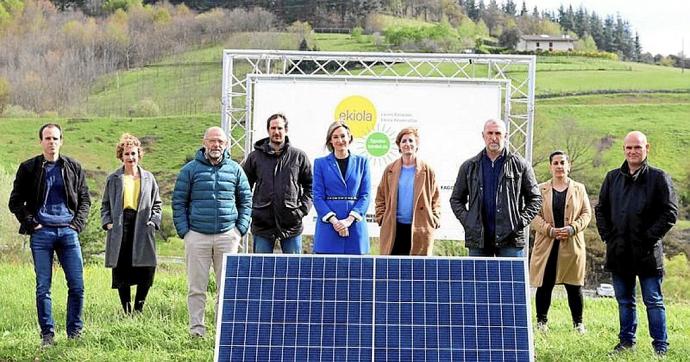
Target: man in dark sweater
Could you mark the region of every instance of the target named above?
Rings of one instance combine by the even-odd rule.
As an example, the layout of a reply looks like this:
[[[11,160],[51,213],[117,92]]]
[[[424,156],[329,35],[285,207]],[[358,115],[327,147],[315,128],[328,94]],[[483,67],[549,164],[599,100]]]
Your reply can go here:
[[[42,154],[23,162],[18,169],[9,201],[9,209],[17,218],[20,223],[19,234],[30,234],[30,243],[36,276],[36,304],[43,347],[53,346],[55,330],[52,309],[51,292],[53,257],[55,253],[64,271],[68,287],[66,322],[67,337],[72,339],[79,337],[83,326],[82,312],[84,299],[83,262],[78,234],[85,226],[90,206],[90,200],[83,170],[78,162],[59,153],[63,140],[61,127],[56,124],[46,124],[39,129],[39,139],[43,150]]]

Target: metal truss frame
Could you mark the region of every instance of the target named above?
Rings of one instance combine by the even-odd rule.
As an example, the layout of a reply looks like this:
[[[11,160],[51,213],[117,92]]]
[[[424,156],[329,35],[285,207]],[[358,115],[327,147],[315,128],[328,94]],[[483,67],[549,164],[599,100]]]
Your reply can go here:
[[[251,74],[305,76],[346,76],[351,77],[412,79],[427,78],[440,79],[499,80],[506,81],[508,85],[504,95],[503,119],[507,124],[510,149],[520,154],[531,162],[534,115],[536,56],[518,55],[437,54],[403,53],[321,52],[265,50],[241,50],[232,49],[224,51],[221,108],[222,126],[231,136],[230,146],[234,155],[246,156],[246,137],[251,119],[252,103]]]

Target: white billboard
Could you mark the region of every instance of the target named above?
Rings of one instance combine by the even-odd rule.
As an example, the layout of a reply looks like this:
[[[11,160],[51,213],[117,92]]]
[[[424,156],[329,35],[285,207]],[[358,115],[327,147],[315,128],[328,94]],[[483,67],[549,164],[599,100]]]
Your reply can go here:
[[[328,125],[335,120],[343,118],[353,133],[354,141],[350,148],[351,152],[368,156],[372,174],[371,201],[367,218],[370,236],[377,237],[380,229],[374,220],[374,202],[377,189],[384,167],[400,156],[394,137],[404,127],[416,127],[421,131],[418,156],[434,168],[441,191],[441,226],[435,235],[436,239],[464,240],[463,228],[451,211],[449,200],[458,170],[462,162],[478,153],[484,146],[481,133],[484,122],[489,118],[502,119],[502,89],[507,89],[507,81],[457,80],[425,78],[406,80],[382,78],[263,75],[248,75],[248,81],[253,97],[251,114],[252,124],[246,127],[251,142],[267,137],[266,118],[275,113],[285,113],[289,123],[288,136],[292,145],[305,151],[311,161],[328,153],[325,144]],[[304,220],[305,234],[313,235],[316,217],[314,209]],[[248,153],[254,146],[248,146]]]

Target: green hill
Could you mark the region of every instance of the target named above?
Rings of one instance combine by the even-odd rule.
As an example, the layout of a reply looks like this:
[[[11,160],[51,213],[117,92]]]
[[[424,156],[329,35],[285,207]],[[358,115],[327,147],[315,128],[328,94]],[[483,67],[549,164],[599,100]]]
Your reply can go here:
[[[538,98],[536,105],[536,126],[542,132],[551,133],[564,121],[574,122],[579,128],[586,129],[593,142],[603,139],[613,139],[614,145],[598,152],[592,145],[592,153],[597,152],[597,165],[590,171],[603,176],[606,170],[621,163],[620,140],[630,129],[639,129],[647,133],[653,146],[651,161],[669,170],[677,182],[686,182],[689,165],[677,150],[690,140],[690,72],[681,74],[679,69],[582,57],[540,56],[537,61],[536,89]],[[105,172],[116,165],[110,149],[121,132],[128,131],[144,136],[151,136],[155,144],[144,163],[155,171],[162,171],[164,182],[171,179],[177,167],[191,151],[191,144],[197,144],[198,135],[205,126],[219,123],[222,47],[218,46],[172,56],[145,68],[120,73],[103,78],[93,88],[92,94],[87,101],[89,114],[127,117],[135,104],[143,99],[153,100],[158,106],[161,114],[172,116],[161,118],[87,118],[67,121],[69,127],[81,132],[73,143],[68,137],[65,150],[84,160],[88,168],[96,173]],[[34,128],[43,120],[0,120],[2,148],[7,155],[3,163],[15,163],[36,150],[14,143],[33,132],[17,125],[28,121]],[[323,51],[378,51],[369,36],[355,42],[349,35],[333,34],[315,34],[313,44]],[[563,147],[564,137],[536,139],[535,152],[547,152],[551,149]],[[247,41],[236,41],[226,47],[247,46]],[[595,183],[600,179],[593,174],[585,178]],[[579,94],[604,93],[588,96],[567,96],[572,93]],[[293,35],[274,33],[272,37],[288,37]],[[648,95],[644,92],[662,92]],[[178,116],[191,114],[200,116]]]
[[[219,107],[222,47],[213,47],[175,56],[148,67],[105,77],[96,84],[85,108],[88,115],[78,118],[0,118],[0,165],[13,173],[19,162],[40,152],[36,133],[40,125],[49,121],[62,123],[65,135],[64,153],[80,159],[88,171],[90,185],[96,194],[100,193],[105,176],[120,164],[115,158],[115,144],[123,132],[131,132],[144,140],[146,153],[142,165],[155,173],[163,190],[166,210],[169,214],[169,193],[177,172],[200,145],[203,129],[220,123]],[[623,158],[621,141],[626,132],[636,128],[648,134],[652,147],[650,162],[670,171],[680,193],[688,193],[690,162],[684,155],[690,140],[690,73],[681,74],[677,69],[579,57],[539,57],[537,63],[535,127],[535,160],[556,148],[564,148],[567,140],[576,136],[589,145],[579,161],[586,164],[575,176],[586,183],[591,193],[596,191],[606,171],[619,165]],[[209,338],[197,343],[186,338],[184,299],[184,272],[178,264],[162,264],[145,313],[132,319],[120,317],[115,293],[108,289],[108,271],[93,265],[86,266],[87,294],[87,331],[82,341],[75,342],[58,339],[58,346],[45,352],[37,351],[38,339],[35,332],[35,315],[33,309],[31,264],[2,261],[0,271],[10,289],[0,297],[0,360],[46,359],[51,360],[211,360],[213,339]],[[550,334],[534,336],[538,360],[601,360],[615,343],[617,326],[615,301],[599,299],[586,301],[585,320],[589,333],[582,338],[571,331],[565,298],[555,298],[551,318],[554,323]],[[672,345],[668,360],[685,360],[689,352],[687,290],[687,260],[673,258],[663,287],[669,302],[669,333]],[[317,35],[314,40],[321,50],[344,51],[379,51],[370,41],[357,42],[344,35]],[[614,360],[645,361],[652,358],[644,317],[640,316],[638,352]],[[164,117],[128,117],[133,106],[145,98],[154,101]],[[172,242],[159,244],[159,254],[181,255],[180,239],[171,238]],[[64,313],[65,284],[55,282],[55,313]],[[543,162],[535,169],[541,180],[548,176]],[[690,221],[680,221],[678,229],[690,229]],[[11,220],[5,207],[1,220]],[[28,258],[27,254],[17,251],[19,258]],[[0,245],[8,240],[0,236]]]

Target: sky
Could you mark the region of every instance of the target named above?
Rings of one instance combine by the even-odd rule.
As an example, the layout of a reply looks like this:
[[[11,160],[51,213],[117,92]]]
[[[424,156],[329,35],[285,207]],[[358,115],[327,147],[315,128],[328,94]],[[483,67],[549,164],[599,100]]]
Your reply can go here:
[[[681,53],[683,38],[684,38],[686,57],[690,52],[690,0],[571,0],[525,0],[527,8],[531,11],[536,4],[540,12],[547,9],[556,11],[562,3],[565,8],[571,4],[574,10],[582,6],[590,12],[594,11],[602,18],[608,15],[620,14],[622,18],[629,22],[633,31],[639,33],[643,53],[648,51],[654,55],[659,53],[664,55]],[[519,10],[522,5],[522,0],[515,0]]]

